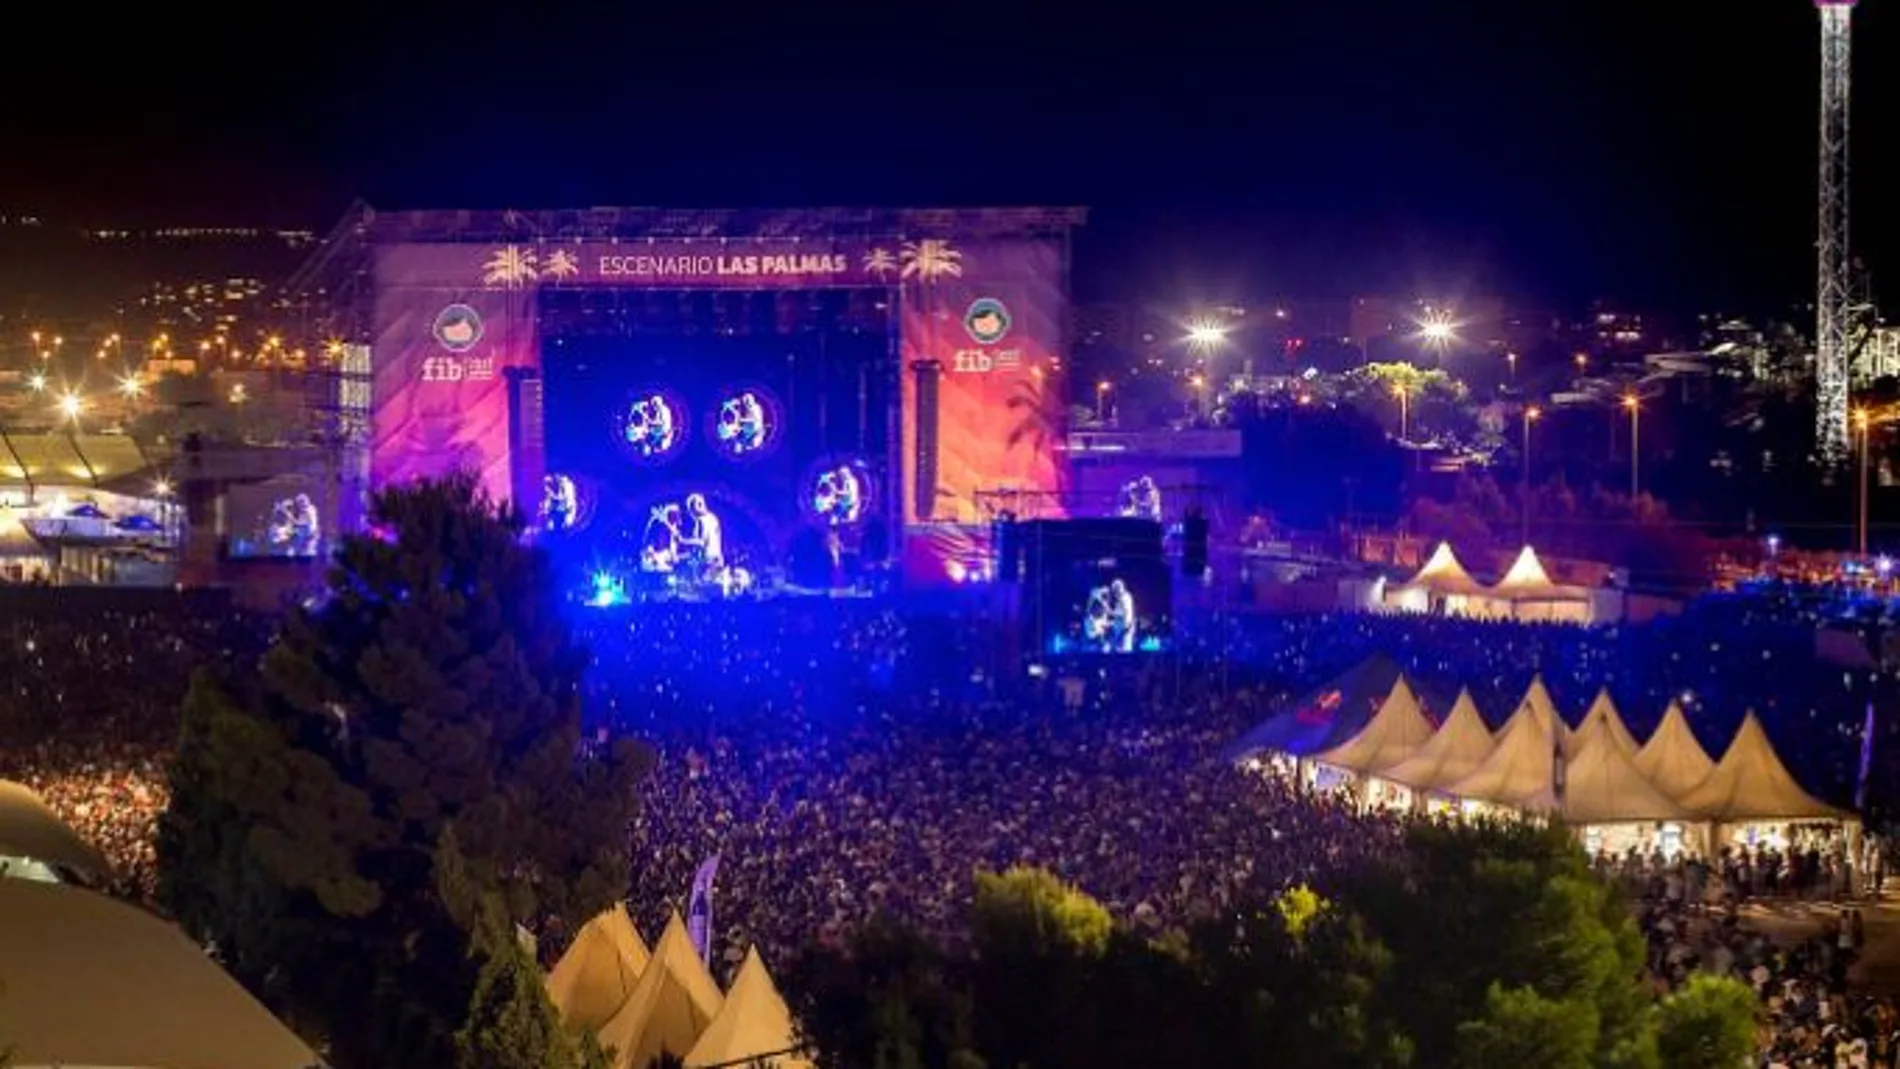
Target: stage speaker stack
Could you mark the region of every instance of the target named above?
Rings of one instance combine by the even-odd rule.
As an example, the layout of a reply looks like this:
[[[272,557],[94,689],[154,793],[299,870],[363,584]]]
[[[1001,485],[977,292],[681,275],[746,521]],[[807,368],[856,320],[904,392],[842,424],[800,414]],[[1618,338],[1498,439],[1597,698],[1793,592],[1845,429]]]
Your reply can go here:
[[[1001,582],[1016,583],[1022,579],[1022,556],[1021,526],[1013,513],[1006,511],[1001,513],[993,524],[992,537],[997,563],[996,579]]]
[[[1183,545],[1181,569],[1185,578],[1199,580],[1205,576],[1208,566],[1209,544],[1209,527],[1205,515],[1196,506],[1188,511],[1183,522]]]
[[[547,448],[543,381],[538,370],[511,368],[504,372],[507,389],[509,418],[508,431],[511,467],[511,488],[515,507],[532,522],[538,513],[542,498]]]

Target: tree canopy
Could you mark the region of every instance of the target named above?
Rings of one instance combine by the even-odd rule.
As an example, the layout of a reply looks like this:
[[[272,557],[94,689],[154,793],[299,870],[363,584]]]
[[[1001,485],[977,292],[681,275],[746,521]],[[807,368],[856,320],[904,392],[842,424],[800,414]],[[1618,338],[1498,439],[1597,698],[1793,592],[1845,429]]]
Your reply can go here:
[[[1658,1003],[1644,981],[1642,941],[1622,900],[1590,873],[1582,853],[1562,830],[1498,824],[1454,827],[1417,824],[1403,851],[1322,894],[1301,885],[1184,932],[1152,934],[1115,923],[1079,890],[1030,869],[979,875],[967,949],[938,949],[887,921],[875,925],[845,952],[818,950],[796,966],[786,984],[814,1045],[833,1064],[887,1068],[948,1066],[1130,1067],[1166,1064],[1326,1067],[1505,1069],[1528,1065],[1605,1069],[1733,1065],[1752,1042],[1753,995],[1743,986],[1705,979]]]
[[[385,490],[371,504],[374,535],[345,538],[321,601],[293,613],[256,672],[196,679],[186,702],[180,747],[171,774],[174,798],[160,828],[161,895],[168,909],[339,1066],[499,1064],[489,1043],[497,1028],[525,1044],[521,1064],[571,1065],[580,1054],[533,1024],[548,1012],[540,985],[520,983],[512,925],[554,916],[575,927],[623,893],[628,875],[625,832],[646,756],[627,742],[599,754],[583,746],[580,684],[587,657],[561,620],[546,561],[521,542],[515,517],[490,505],[470,476]],[[444,896],[449,875],[462,891]]]

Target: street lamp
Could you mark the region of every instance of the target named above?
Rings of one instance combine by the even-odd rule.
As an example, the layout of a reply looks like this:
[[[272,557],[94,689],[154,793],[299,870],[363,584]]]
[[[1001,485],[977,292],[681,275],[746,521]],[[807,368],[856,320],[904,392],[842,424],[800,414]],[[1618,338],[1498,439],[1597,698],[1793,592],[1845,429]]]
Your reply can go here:
[[[1187,339],[1190,345],[1205,350],[1214,348],[1226,340],[1229,332],[1228,328],[1220,324],[1211,322],[1202,322],[1191,325],[1188,330]]]
[[[1418,330],[1415,337],[1426,348],[1441,355],[1457,341],[1457,325],[1448,314],[1441,312],[1430,312],[1418,324]]]
[[[64,417],[76,423],[85,408],[85,401],[78,393],[69,390],[60,397],[58,404],[59,409]]]
[[[1526,407],[1523,413],[1522,432],[1523,442],[1521,456],[1521,545],[1530,545],[1529,531],[1531,500],[1531,427],[1542,416],[1541,409],[1534,405]]]
[[[1574,356],[1574,361],[1576,365],[1579,378],[1582,378],[1586,374],[1589,361],[1589,357],[1586,352],[1578,351]]]
[[[1507,351],[1506,356],[1510,379],[1513,384],[1515,383],[1518,358],[1518,354],[1513,351]]]
[[[1858,489],[1858,553],[1863,560],[1868,554],[1869,501],[1869,480],[1868,476],[1871,415],[1865,408],[1855,409],[1853,416],[1854,425],[1859,434],[1860,442]]]
[[[1107,400],[1113,384],[1107,380],[1103,380],[1097,383],[1097,394],[1096,411],[1098,423],[1105,424],[1107,420]]]
[[[1622,398],[1622,405],[1629,412],[1631,429],[1631,495],[1632,508],[1640,492],[1640,459],[1639,442],[1640,420],[1640,398],[1634,393],[1627,393]]]
[[[1409,426],[1409,392],[1404,384],[1395,384],[1392,389],[1399,403],[1400,418],[1399,439],[1402,443],[1408,438]]]

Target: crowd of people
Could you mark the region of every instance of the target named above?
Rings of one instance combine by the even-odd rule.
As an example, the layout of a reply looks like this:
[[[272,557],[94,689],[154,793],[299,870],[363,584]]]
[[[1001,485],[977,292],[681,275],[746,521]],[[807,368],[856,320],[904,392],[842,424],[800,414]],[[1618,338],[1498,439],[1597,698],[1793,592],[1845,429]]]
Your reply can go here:
[[[1755,992],[1760,1007],[1761,1069],[1893,1069],[1900,1064],[1900,1006],[1890,994],[1855,991],[1849,981],[1866,942],[1864,914],[1826,878],[1826,857],[1819,854],[1797,865],[1793,854],[1778,857],[1773,851],[1726,851],[1711,863],[1695,859],[1672,862],[1632,856],[1600,864],[1605,874],[1622,882],[1637,905],[1637,918],[1647,943],[1649,972],[1661,989],[1676,989],[1698,971],[1743,982]],[[1749,905],[1761,893],[1793,894],[1795,904],[1766,915]]]
[[[270,634],[270,623],[237,611],[222,599],[163,597],[129,605],[80,597],[45,598],[0,626],[0,778],[24,783],[107,857],[113,868],[115,889],[148,902],[156,887],[154,840],[158,818],[169,800],[165,765],[177,735],[182,701],[194,669],[258,656]]]
[[[948,939],[960,932],[975,868],[1024,863],[1052,869],[1134,924],[1156,929],[1215,914],[1245,894],[1302,882],[1324,889],[1331,873],[1391,846],[1396,826],[1233,767],[1221,754],[1241,732],[1292,698],[1378,651],[1394,657],[1429,690],[1468,687],[1494,724],[1508,715],[1535,671],[1573,718],[1605,684],[1640,734],[1672,700],[1681,704],[1707,747],[1718,751],[1747,708],[1757,710],[1798,776],[1814,790],[1844,803],[1853,797],[1862,706],[1892,698],[1892,673],[1822,655],[1814,622],[1763,603],[1700,602],[1682,617],[1611,629],[1351,615],[1183,617],[1174,652],[1030,666],[1005,655],[979,608],[960,603],[801,602],[576,608],[578,636],[594,653],[587,704],[590,727],[646,739],[659,756],[631,834],[630,899],[642,930],[651,932],[685,903],[696,867],[720,857],[714,908],[720,957],[735,963],[749,945],[782,962],[813,940],[834,940],[877,912],[890,912]],[[218,602],[178,602],[128,610],[49,601],[0,630],[0,776],[29,784],[111,858],[129,895],[151,894],[153,825],[166,800],[164,765],[193,668],[257,656],[271,627]],[[1742,892],[1781,890],[1779,871],[1752,862],[1718,907],[1688,892],[1645,899],[1646,931],[1665,941],[1659,976],[1684,963],[1676,941],[1752,974],[1763,954],[1814,993],[1839,955],[1765,948],[1747,926],[1723,922]],[[1822,1013],[1819,993],[1775,1002],[1779,1014]],[[1713,935],[1731,958],[1699,948]],[[1825,864],[1802,878],[1828,880]]]

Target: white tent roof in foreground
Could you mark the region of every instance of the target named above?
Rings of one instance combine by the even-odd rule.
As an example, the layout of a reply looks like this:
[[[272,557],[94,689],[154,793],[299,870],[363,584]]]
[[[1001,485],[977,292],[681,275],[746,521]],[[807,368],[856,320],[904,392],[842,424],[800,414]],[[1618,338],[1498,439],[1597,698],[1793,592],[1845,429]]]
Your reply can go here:
[[[1450,713],[1430,739],[1408,756],[1374,772],[1379,777],[1420,790],[1442,790],[1470,775],[1483,765],[1495,747],[1494,740],[1468,693],[1462,690]]]
[[[1564,720],[1540,675],[1535,675],[1532,680],[1519,707],[1529,707],[1538,719],[1548,724],[1568,752],[1571,730]],[[1500,738],[1504,729],[1500,728]]]
[[[1644,778],[1621,743],[1617,741],[1609,719],[1588,721],[1574,736],[1575,753],[1566,764],[1560,811],[1565,823],[1581,825],[1658,821],[1692,821],[1695,815]]]
[[[1573,734],[1573,738],[1581,739],[1584,734],[1593,730],[1593,725],[1601,725],[1607,739],[1621,751],[1625,757],[1633,758],[1641,747],[1622,719],[1606,687],[1601,689]]]
[[[622,1007],[597,1035],[602,1047],[611,1048],[614,1069],[643,1069],[664,1051],[680,1057],[690,1052],[720,1011],[725,1001],[708,969],[693,948],[684,924],[676,912],[669,920],[636,987]]]
[[[74,886],[0,877],[0,1040],[10,1047],[14,1066],[157,1067],[164,1069],[303,1069],[320,1064],[315,1054],[178,929],[137,908]]]
[[[1680,799],[1708,778],[1715,765],[1694,735],[1678,705],[1672,702],[1658,726],[1634,758],[1637,769],[1652,783],[1671,797]]]
[[[1363,774],[1396,762],[1416,751],[1433,736],[1433,726],[1424,714],[1416,695],[1402,674],[1375,714],[1354,738],[1313,757],[1317,762]]]
[[[1839,820],[1851,815],[1817,800],[1800,787],[1778,757],[1757,717],[1752,712],[1747,715],[1729,747],[1708,777],[1680,799],[1683,805],[1706,818],[1729,823],[1752,821],[1803,820]]]
[[[765,1056],[773,1069],[810,1069],[811,1063],[800,1054],[785,1054],[799,1044],[789,1009],[755,949],[750,949],[727,994],[722,1010],[684,1060],[688,1069],[718,1066],[734,1066]]]
[[[110,866],[104,857],[58,817],[34,791],[17,782],[0,780],[0,856],[27,858],[55,868],[74,871],[90,880],[103,882],[111,876]]]
[[[1495,750],[1475,772],[1447,788],[1449,792],[1463,798],[1480,800],[1531,812],[1548,812],[1558,808],[1555,790],[1556,762],[1559,758],[1559,735],[1562,723],[1544,714],[1528,699],[1499,731]]]
[[[651,956],[622,903],[617,903],[585,924],[548,977],[549,996],[565,1021],[572,1028],[596,1031],[603,1027],[628,1000]]]

